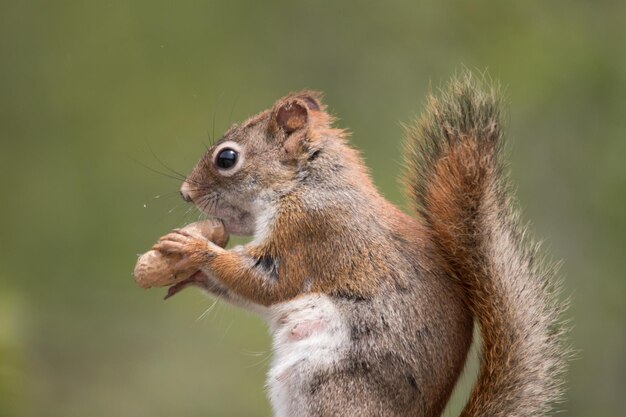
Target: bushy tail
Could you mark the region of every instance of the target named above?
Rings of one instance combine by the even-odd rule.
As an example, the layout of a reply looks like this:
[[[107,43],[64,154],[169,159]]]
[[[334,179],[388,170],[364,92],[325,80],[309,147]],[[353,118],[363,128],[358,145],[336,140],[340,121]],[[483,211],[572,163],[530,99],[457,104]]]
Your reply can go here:
[[[462,417],[545,416],[561,396],[562,377],[568,352],[563,343],[564,328],[559,318],[565,305],[557,300],[559,284],[554,277],[554,267],[546,265],[539,253],[538,246],[528,240],[520,224],[501,157],[502,139],[498,91],[469,73],[453,80],[438,97],[430,97],[425,114],[414,128],[408,130],[407,156],[409,190],[433,241],[445,259],[448,271],[467,291],[469,305],[479,326],[482,340],[480,373]]]

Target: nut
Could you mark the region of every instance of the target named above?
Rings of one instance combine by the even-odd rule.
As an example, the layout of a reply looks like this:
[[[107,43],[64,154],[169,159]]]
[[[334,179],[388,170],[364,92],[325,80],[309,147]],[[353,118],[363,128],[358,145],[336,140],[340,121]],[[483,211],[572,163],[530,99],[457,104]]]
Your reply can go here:
[[[177,254],[164,254],[155,250],[150,250],[139,257],[134,270],[134,275],[137,285],[142,288],[161,287],[171,286],[187,279],[197,271],[193,270],[174,271],[173,266],[181,259],[181,255]],[[217,219],[208,219],[208,220],[192,223],[181,229],[187,232],[200,235],[208,239],[223,248],[227,243],[229,236],[224,227],[223,223]]]

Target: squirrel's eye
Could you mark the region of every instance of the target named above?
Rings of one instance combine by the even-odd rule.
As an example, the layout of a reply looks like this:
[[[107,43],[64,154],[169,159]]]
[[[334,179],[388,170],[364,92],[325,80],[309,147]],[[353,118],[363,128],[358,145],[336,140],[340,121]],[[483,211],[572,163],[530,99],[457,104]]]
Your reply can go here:
[[[238,157],[238,152],[233,149],[229,148],[224,148],[226,149],[221,150],[217,156],[215,162],[216,166],[220,169],[226,170],[234,167],[237,161]]]

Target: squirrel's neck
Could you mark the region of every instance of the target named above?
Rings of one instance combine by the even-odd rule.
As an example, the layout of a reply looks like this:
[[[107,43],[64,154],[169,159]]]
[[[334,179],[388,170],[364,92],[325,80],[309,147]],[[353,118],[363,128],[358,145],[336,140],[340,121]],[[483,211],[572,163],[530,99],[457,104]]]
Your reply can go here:
[[[322,149],[316,159],[301,173],[298,184],[289,192],[279,198],[274,205],[260,212],[257,218],[257,233],[254,240],[266,257],[281,258],[281,267],[289,268],[291,274],[307,274],[300,279],[314,279],[313,289],[330,293],[348,293],[357,296],[371,294],[380,288],[380,280],[394,274],[385,273],[390,267],[389,259],[400,261],[402,243],[414,238],[417,227],[412,219],[383,198],[373,184],[357,152],[347,147],[341,149]]]

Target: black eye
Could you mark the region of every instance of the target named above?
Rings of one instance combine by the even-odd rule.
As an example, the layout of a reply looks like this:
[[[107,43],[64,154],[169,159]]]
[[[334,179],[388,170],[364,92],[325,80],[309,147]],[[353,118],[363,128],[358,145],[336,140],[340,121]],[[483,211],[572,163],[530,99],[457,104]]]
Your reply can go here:
[[[238,152],[230,148],[226,148],[221,150],[217,156],[215,163],[218,168],[223,169],[228,169],[232,168],[236,164],[238,157]]]

